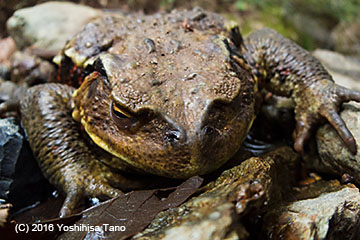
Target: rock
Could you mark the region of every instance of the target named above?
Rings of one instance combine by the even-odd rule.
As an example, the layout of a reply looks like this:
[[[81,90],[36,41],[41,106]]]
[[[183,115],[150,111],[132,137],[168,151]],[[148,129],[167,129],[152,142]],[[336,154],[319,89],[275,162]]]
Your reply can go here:
[[[349,152],[347,148],[334,129],[330,124],[326,124],[319,128],[316,135],[316,139],[319,156],[313,156],[304,158],[307,167],[316,171],[339,175],[348,174],[354,178],[356,182],[360,183],[360,150],[355,156]],[[338,53],[326,50],[317,49],[313,54],[316,57],[323,63],[333,77],[336,83],[343,86],[360,91],[360,61],[353,58],[344,56]],[[355,102],[351,102],[348,104],[343,104],[341,115],[347,126],[354,136],[356,140],[358,149],[360,149],[360,131],[359,127],[360,123],[360,104]]]
[[[11,57],[15,51],[16,49],[15,44],[12,38],[10,37],[6,37],[8,38],[1,39],[0,42],[0,50],[1,48],[0,55],[0,79],[4,79],[8,80],[10,77],[10,70],[11,60],[10,62]]]
[[[0,50],[1,48],[0,55],[0,83],[1,85],[3,80],[9,80],[10,78],[10,72],[11,60],[10,62],[11,57],[16,50],[16,47],[14,42],[12,38],[10,37],[5,37],[7,38],[0,39]]]
[[[31,86],[42,83],[51,82],[55,80],[56,70],[54,65],[47,61],[30,53],[29,51],[24,51],[22,52],[18,51],[13,54],[11,61],[11,81],[17,83],[26,83],[27,86]]]
[[[17,87],[18,89],[18,85],[13,82],[9,81],[0,81],[0,101],[3,102],[12,99],[14,99],[14,92],[15,94]]]
[[[180,240],[181,239],[185,240],[190,239],[223,239],[226,235],[227,239],[229,239],[246,239],[249,235],[249,234],[241,223],[237,223],[236,225],[239,231],[235,233],[235,230],[232,225],[238,221],[238,218],[235,213],[233,204],[229,202],[229,203],[220,205],[220,206],[213,209],[212,208],[212,212],[206,211],[207,214],[197,221],[184,221],[176,226],[174,225],[164,230],[164,234],[160,239],[168,240],[176,239]],[[150,237],[149,239],[158,239],[158,235],[154,237]],[[240,232],[241,236],[238,236]],[[231,235],[235,236],[231,238]],[[143,239],[140,236],[139,239]]]
[[[242,221],[249,223],[250,219],[265,211],[274,202],[280,201],[284,198],[295,183],[296,174],[299,164],[299,157],[288,147],[284,147],[259,157],[253,157],[230,169],[223,172],[215,181],[211,182],[202,188],[202,192],[199,196],[194,197],[179,207],[161,212],[145,230],[134,237],[134,239],[227,239],[247,239],[251,236],[249,230],[242,223]]]
[[[356,20],[350,23],[345,21],[338,24],[332,32],[331,35],[331,40],[333,41],[334,45],[336,51],[339,52],[350,55],[355,55],[360,56],[360,18],[359,16]]]
[[[43,198],[48,196],[49,191],[52,189],[42,175],[29,147],[20,133],[20,129],[13,118],[8,118],[6,119],[0,119],[0,198],[4,199],[11,203],[14,207],[12,210],[16,211],[23,207],[28,206]]]
[[[321,61],[321,62],[327,69],[333,77],[336,83],[340,85],[345,86],[352,89],[360,90],[360,58],[358,59],[345,56],[339,53],[327,50],[322,49],[318,49],[313,52],[313,55]]]
[[[47,2],[36,6],[17,10],[11,18],[7,22],[7,30],[14,40],[18,49],[22,49],[30,46],[34,48],[43,49],[50,51],[59,51],[65,44],[65,42],[82,29],[85,24],[100,14],[100,11],[92,8],[67,2]]]
[[[328,124],[326,124],[318,129],[316,136],[319,155],[319,158],[313,158],[312,161],[307,161],[306,164],[309,168],[315,169],[317,171],[328,173],[336,174],[338,175],[349,174],[355,178],[356,182],[360,183],[360,127],[360,103],[351,102],[351,103],[343,105],[343,109],[340,115],[355,138],[357,145],[358,151],[356,155],[353,155],[344,144],[333,127]]]
[[[324,193],[319,196],[314,198],[296,201],[289,203],[283,203],[276,207],[266,214],[263,220],[264,224],[264,229],[267,234],[266,238],[271,239],[298,239],[304,240],[327,239],[359,239],[360,233],[360,196],[359,189],[348,187],[331,192],[325,192],[329,189],[321,184],[317,189]],[[308,188],[302,191],[307,192]]]
[[[10,187],[13,182],[12,178],[15,172],[16,162],[20,154],[23,138],[19,131],[18,126],[14,123],[14,119],[0,119],[0,198],[7,199]]]
[[[15,44],[12,38],[10,37],[6,37],[8,38],[1,39],[0,42],[0,47],[1,51],[0,52],[0,65],[7,64],[5,63],[10,61],[9,60],[12,55],[15,51],[16,49]]]

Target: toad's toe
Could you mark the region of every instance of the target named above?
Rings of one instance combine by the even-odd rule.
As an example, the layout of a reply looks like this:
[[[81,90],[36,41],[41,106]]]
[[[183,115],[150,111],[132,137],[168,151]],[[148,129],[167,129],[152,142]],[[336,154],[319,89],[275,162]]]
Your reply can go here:
[[[354,137],[346,126],[345,122],[343,120],[336,111],[330,109],[320,110],[320,114],[329,121],[329,122],[335,129],[343,141],[352,153],[355,155],[357,151],[356,143]]]
[[[121,195],[122,193],[120,190],[112,187],[108,184],[99,180],[93,179],[89,185],[85,186],[70,186],[67,192],[65,200],[59,214],[60,217],[68,216],[74,213],[74,211],[79,205],[82,202],[87,198],[92,197],[97,197],[104,200],[116,197]]]

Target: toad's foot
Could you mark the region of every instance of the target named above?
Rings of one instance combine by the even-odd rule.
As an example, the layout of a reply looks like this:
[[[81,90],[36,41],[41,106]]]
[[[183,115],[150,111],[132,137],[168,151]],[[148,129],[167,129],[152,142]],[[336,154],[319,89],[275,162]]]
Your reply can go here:
[[[141,176],[132,179],[117,172],[103,163],[101,157],[96,156],[90,151],[88,152],[82,151],[82,154],[74,161],[70,162],[72,153],[64,151],[62,155],[66,158],[67,164],[55,163],[59,168],[50,168],[45,170],[43,169],[44,174],[49,177],[49,181],[55,185],[66,197],[59,214],[60,217],[68,216],[73,213],[76,208],[87,199],[94,197],[104,200],[119,196],[123,194],[121,190],[137,189],[146,186],[146,183]],[[73,152],[78,150],[73,149]]]
[[[59,214],[60,217],[64,217],[70,215],[83,200],[90,197],[96,197],[102,200],[110,199],[111,198],[116,197],[122,194],[120,190],[113,187],[105,180],[93,175],[84,169],[81,175],[77,175],[71,174],[65,176],[63,190],[65,191],[66,197],[62,207]]]
[[[360,101],[360,93],[337,85],[333,81],[330,75],[320,62],[307,51],[275,31],[271,29],[264,29],[255,32],[248,36],[241,48],[242,53],[247,62],[252,66],[253,72],[258,78],[261,84],[270,91],[278,95],[290,97],[295,101],[295,115],[297,122],[294,138],[295,142],[294,147],[296,151],[303,152],[304,145],[309,138],[317,125],[327,119],[336,130],[352,153],[356,154],[356,144],[354,138],[338,114],[341,104],[353,100]]]
[[[352,101],[352,100],[360,102],[360,91],[351,90],[336,84],[329,80],[323,80],[321,81],[315,82],[306,88],[299,92],[299,96],[295,97],[296,106],[295,111],[297,124],[294,133],[294,141],[295,139],[294,147],[296,151],[303,152],[304,144],[310,137],[312,132],[318,124],[322,122],[324,119],[328,120],[333,127],[334,127],[341,138],[352,153],[356,155],[357,149],[355,139],[338,113],[342,103]]]

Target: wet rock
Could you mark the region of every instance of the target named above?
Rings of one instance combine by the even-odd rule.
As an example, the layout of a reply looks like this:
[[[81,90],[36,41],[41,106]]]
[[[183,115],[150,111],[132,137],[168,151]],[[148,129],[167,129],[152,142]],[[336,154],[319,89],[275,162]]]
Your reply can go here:
[[[356,20],[350,23],[345,21],[337,25],[331,34],[331,40],[333,41],[334,45],[336,51],[339,52],[350,55],[356,55],[360,56],[360,19],[359,16]]]
[[[334,181],[320,184],[314,184],[314,187],[304,189],[298,194],[310,197],[315,192],[321,192],[322,194],[313,198],[295,201],[290,203],[283,203],[269,211],[264,218],[264,231],[268,235],[263,238],[280,239],[300,239],[304,240],[327,239],[359,239],[360,229],[360,196],[359,189],[355,188],[341,186]]]
[[[21,134],[18,126],[13,118],[9,118],[5,119],[0,119],[0,198],[4,199],[11,203],[15,207],[11,210],[15,211],[21,208],[29,205],[45,197],[51,188],[50,188],[45,179],[44,179],[28,145],[24,140]]]
[[[20,154],[23,138],[19,131],[18,126],[14,124],[14,119],[0,119],[0,198],[7,199],[9,191],[10,186],[13,182],[12,178],[15,172],[16,162]]]
[[[322,63],[327,69],[333,77],[336,83],[340,85],[345,86],[352,89],[360,90],[360,58],[356,59],[357,58],[347,57],[339,53],[327,50],[322,49],[318,49],[313,52],[314,56],[319,59]]]
[[[246,239],[251,236],[249,230],[243,225],[242,220],[248,223],[250,221],[247,217],[251,216],[255,217],[259,214],[264,211],[273,203],[279,201],[285,197],[294,183],[299,160],[298,156],[289,147],[284,147],[263,156],[250,158],[239,165],[222,173],[216,180],[203,187],[202,191],[198,196],[194,197],[179,207],[162,212],[155,218],[148,228],[141,233],[135,236],[134,239]]]
[[[312,158],[311,161],[307,161],[306,163],[308,167],[316,170],[322,172],[330,173],[339,175],[348,174],[354,178],[356,182],[360,183],[360,127],[360,103],[351,102],[351,103],[343,105],[343,109],[341,113],[342,118],[353,135],[357,143],[358,151],[356,155],[353,155],[344,144],[333,127],[327,124],[318,129],[316,136],[319,158]]]
[[[30,46],[34,48],[44,49],[51,51],[58,51],[64,46],[66,41],[83,28],[83,26],[93,18],[99,15],[99,11],[92,8],[67,2],[47,2],[33,7],[21,9],[15,12],[13,16],[7,21],[7,30],[14,40],[18,49],[22,49]]]

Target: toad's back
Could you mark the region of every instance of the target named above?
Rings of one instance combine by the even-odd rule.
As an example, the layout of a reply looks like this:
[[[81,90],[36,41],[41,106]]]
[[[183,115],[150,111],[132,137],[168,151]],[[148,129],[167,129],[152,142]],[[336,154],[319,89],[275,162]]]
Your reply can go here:
[[[252,80],[248,71],[244,70],[245,64],[242,60],[234,67],[230,45],[227,38],[232,34],[230,29],[225,27],[226,23],[221,16],[207,12],[193,10],[189,11],[174,12],[170,14],[160,14],[153,16],[109,16],[101,18],[90,24],[67,45],[64,50],[64,55],[70,58],[77,66],[84,67],[90,65],[100,56],[104,69],[110,81],[114,97],[127,107],[136,112],[143,108],[155,108],[165,110],[171,115],[181,107],[180,102],[184,102],[185,107],[190,107],[190,102],[199,104],[196,108],[205,109],[207,105],[215,100],[230,102],[238,95],[243,85]],[[181,115],[184,111],[180,108],[174,119],[187,117]]]

